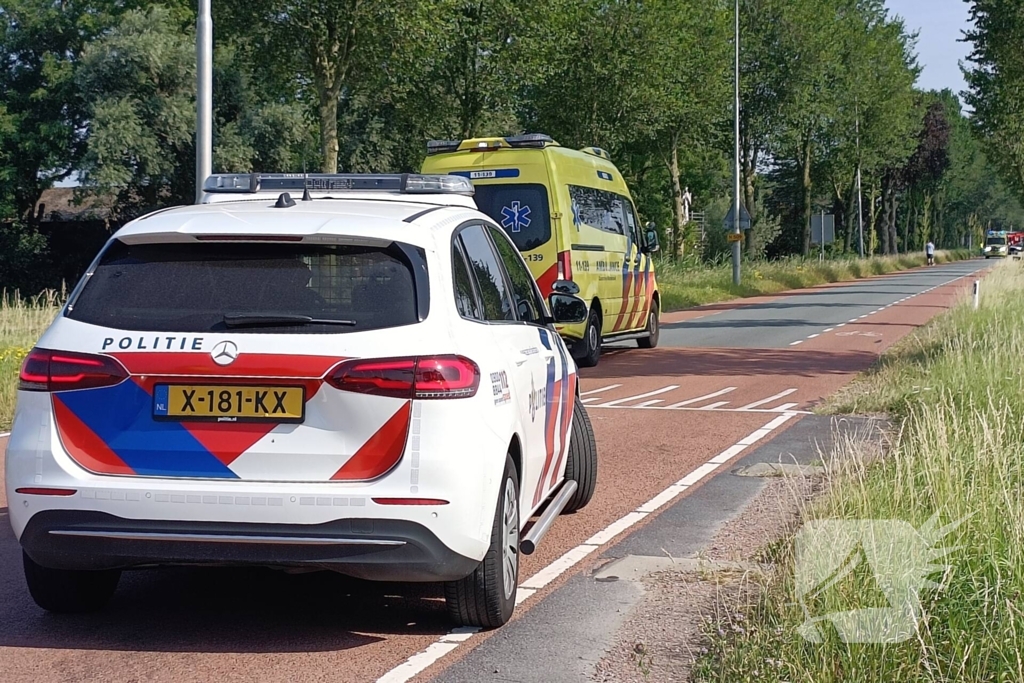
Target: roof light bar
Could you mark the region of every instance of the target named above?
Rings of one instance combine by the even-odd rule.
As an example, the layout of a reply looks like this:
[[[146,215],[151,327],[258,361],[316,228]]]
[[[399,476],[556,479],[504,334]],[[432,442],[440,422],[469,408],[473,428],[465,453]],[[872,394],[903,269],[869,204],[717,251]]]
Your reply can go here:
[[[511,136],[505,138],[506,142],[513,148],[542,148],[549,144],[557,144],[551,136],[541,133],[529,133],[521,135]]]
[[[282,192],[307,190],[314,192],[386,192],[405,194],[458,194],[472,196],[474,191],[468,179],[458,176],[406,174],[300,174],[263,173],[259,174],[213,174],[204,182],[204,191],[208,193],[253,193],[264,192],[278,194]]]

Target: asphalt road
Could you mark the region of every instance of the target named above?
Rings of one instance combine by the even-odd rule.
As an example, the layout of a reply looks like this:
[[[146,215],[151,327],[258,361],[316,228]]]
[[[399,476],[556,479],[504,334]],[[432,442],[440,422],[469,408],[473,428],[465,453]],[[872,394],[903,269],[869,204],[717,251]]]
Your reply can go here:
[[[624,582],[598,588],[591,575],[595,565],[623,554],[650,554],[663,544],[677,555],[691,552],[757,488],[725,475],[741,457],[778,457],[780,445],[816,439],[829,429],[806,412],[876,360],[881,351],[950,305],[970,282],[970,277],[935,288],[986,266],[978,261],[933,268],[869,281],[666,315],[661,349],[610,350],[599,367],[581,372],[581,388],[598,437],[600,479],[594,500],[584,511],[559,519],[534,555],[523,559],[521,600],[513,624],[490,634],[451,633],[437,586],[368,583],[328,574],[294,576],[267,571],[181,568],[127,573],[111,606],[101,614],[64,617],[45,614],[30,601],[21,573],[20,549],[6,522],[6,501],[0,488],[0,681],[312,681],[505,680],[584,681],[640,589]]]
[[[976,272],[990,265],[983,260],[972,260],[937,266],[879,278],[794,293],[773,300],[721,311],[700,319],[662,325],[660,345],[667,347],[712,348],[783,348],[823,329],[851,321],[880,308],[953,280]]]

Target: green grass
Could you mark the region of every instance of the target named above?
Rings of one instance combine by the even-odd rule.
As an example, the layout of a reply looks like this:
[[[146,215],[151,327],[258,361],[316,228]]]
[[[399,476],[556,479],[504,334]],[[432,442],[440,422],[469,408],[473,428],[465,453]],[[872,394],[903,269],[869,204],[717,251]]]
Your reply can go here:
[[[954,549],[941,563],[950,568],[931,577],[941,586],[923,591],[924,614],[916,635],[905,643],[884,645],[846,644],[829,628],[821,644],[804,641],[796,630],[806,617],[797,604],[791,542],[777,544],[769,551],[778,567],[753,604],[727,610],[744,614],[742,622],[731,616],[709,628],[712,644],[709,654],[700,661],[693,677],[699,681],[774,681],[839,682],[1024,681],[1024,372],[1024,267],[1005,261],[984,280],[979,311],[965,301],[893,349],[875,371],[867,374],[828,404],[833,412],[888,413],[901,428],[885,458],[863,458],[863,442],[849,441],[839,445],[825,497],[803,512],[806,519],[899,519],[919,528],[936,512],[942,523],[966,520],[942,545]],[[812,616],[881,605],[871,572],[855,572],[808,603]],[[729,627],[740,622],[741,632]]]
[[[0,431],[7,431],[11,425],[15,408],[17,380],[22,360],[57,314],[63,296],[55,292],[47,292],[27,300],[20,297],[17,292],[11,293],[4,291],[0,293]]]
[[[733,286],[731,264],[725,263],[711,267],[699,264],[660,262],[656,265],[657,278],[662,297],[663,311],[672,311],[739,298],[775,294],[787,290],[811,287],[828,283],[847,281],[904,270],[925,265],[924,255],[914,254],[895,257],[876,257],[865,259],[839,259],[820,262],[816,259],[789,259],[767,262],[743,263],[743,283],[739,287]],[[945,262],[970,258],[972,254],[966,251],[938,252],[937,262]]]

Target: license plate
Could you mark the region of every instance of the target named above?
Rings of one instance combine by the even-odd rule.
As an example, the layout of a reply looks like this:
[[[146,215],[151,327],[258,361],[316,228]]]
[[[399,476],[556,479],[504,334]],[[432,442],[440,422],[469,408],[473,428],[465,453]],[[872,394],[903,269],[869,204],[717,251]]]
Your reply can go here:
[[[304,388],[291,386],[191,385],[156,385],[154,392],[154,402],[153,413],[155,418],[186,421],[193,420],[228,422],[260,422],[295,423],[303,421],[305,404]]]

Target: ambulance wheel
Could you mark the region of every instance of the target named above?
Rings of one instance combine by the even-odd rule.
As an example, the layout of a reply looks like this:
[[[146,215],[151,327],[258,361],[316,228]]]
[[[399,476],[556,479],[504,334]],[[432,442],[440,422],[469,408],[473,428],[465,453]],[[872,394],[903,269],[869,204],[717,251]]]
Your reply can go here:
[[[577,489],[564,509],[563,513],[572,513],[585,507],[593,497],[597,480],[597,445],[591,422],[583,404],[576,397],[573,412],[573,421],[565,473],[565,479],[577,482]]]
[[[577,343],[580,350],[577,360],[578,367],[594,367],[598,365],[601,354],[601,319],[599,313],[595,310],[591,310],[588,320],[584,338]]]
[[[516,470],[511,457],[507,456],[501,489],[493,521],[490,545],[484,558],[472,574],[460,580],[447,582],[444,586],[446,605],[450,618],[459,625],[492,629],[504,625],[511,617],[514,609],[519,573],[519,545],[520,541],[519,490]]]
[[[121,574],[121,570],[101,570],[95,571],[50,569],[35,563],[27,554],[23,553],[23,561],[24,573],[30,594],[38,606],[47,611],[57,613],[76,613],[97,611],[105,607],[115,592]]]
[[[660,307],[657,301],[653,301],[649,314],[646,330],[649,336],[640,338],[636,341],[639,347],[645,349],[652,349],[657,347],[660,334],[660,320],[659,322]]]

